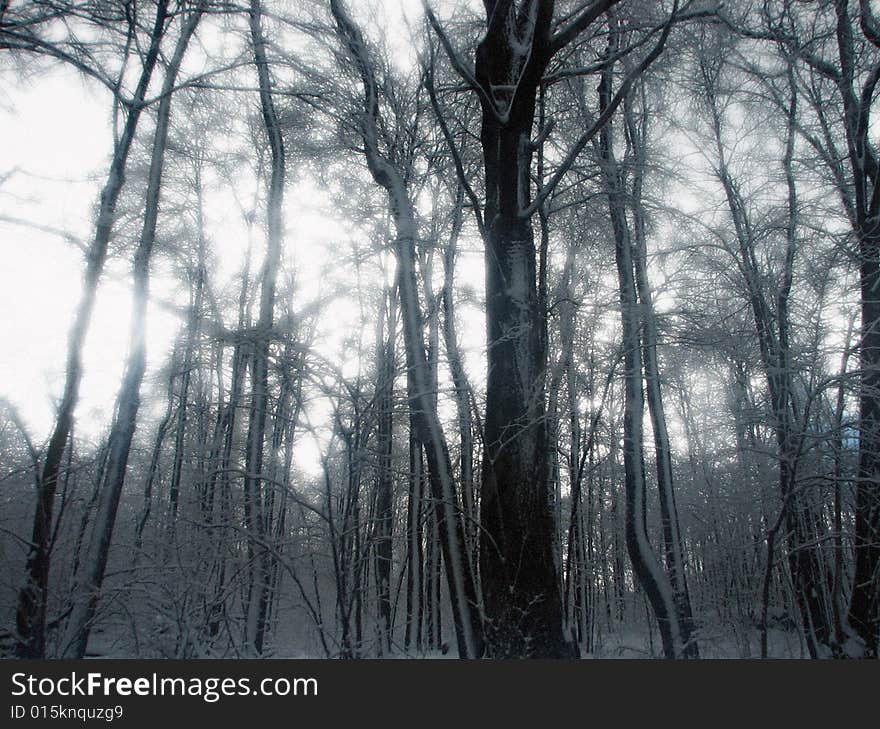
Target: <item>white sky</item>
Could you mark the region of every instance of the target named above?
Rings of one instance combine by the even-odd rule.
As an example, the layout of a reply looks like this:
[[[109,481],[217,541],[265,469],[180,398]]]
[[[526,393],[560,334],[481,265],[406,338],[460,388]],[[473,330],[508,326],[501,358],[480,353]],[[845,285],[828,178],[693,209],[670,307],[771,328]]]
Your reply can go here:
[[[0,298],[0,342],[0,393],[14,403],[41,439],[49,429],[53,411],[48,392],[58,393],[68,326],[80,292],[83,255],[69,242],[57,236],[2,221],[2,217],[13,217],[65,230],[86,241],[92,233],[92,211],[100,184],[95,177],[105,165],[110,143],[105,99],[92,92],[74,73],[56,68],[22,90],[8,86],[0,121],[0,135],[6,142],[0,164],[0,176],[18,168],[0,189]],[[105,404],[107,385],[121,373],[120,351],[124,351],[129,300],[125,286],[105,281],[88,344],[81,414]]]
[[[0,138],[5,141],[0,159],[0,177],[13,172],[0,187],[0,394],[16,406],[38,444],[46,439],[52,425],[55,404],[62,387],[67,332],[80,295],[83,256],[74,244],[60,236],[8,221],[14,218],[65,231],[87,244],[93,234],[93,209],[106,173],[111,141],[108,94],[84,82],[76,72],[57,66],[23,82],[9,68],[0,74],[0,118]],[[97,437],[109,422],[125,356],[130,312],[130,288],[126,261],[110,261],[105,271],[84,354],[84,375],[77,415],[77,431],[85,437]],[[328,203],[313,186],[303,183],[296,197],[306,200],[307,208],[287,210],[286,259],[293,265],[302,298],[312,299],[326,283],[326,267],[339,243],[340,229],[328,216]],[[216,195],[207,202],[208,235],[226,265],[218,276],[225,281],[237,274],[242,261],[243,228],[228,200]],[[151,306],[148,315],[148,370],[143,390],[152,386],[151,376],[164,362],[180,322],[161,307]],[[341,350],[357,321],[357,308],[343,300],[328,307],[322,318],[333,325],[323,327],[318,347],[327,355]],[[461,307],[460,335],[475,367],[480,367],[484,323]],[[481,253],[473,251],[461,255],[458,274],[472,285],[482,288]],[[309,471],[318,466],[318,446],[304,441],[299,454]],[[414,20],[421,16],[422,0],[400,0],[404,13]],[[154,269],[153,296],[172,296]],[[255,267],[262,249],[261,229],[255,226]],[[365,345],[372,346],[373,326],[365,334]],[[144,417],[156,410],[146,401]],[[402,36],[401,51],[405,50],[406,35]]]
[[[13,69],[0,70],[0,179],[15,170],[0,187],[0,393],[17,407],[37,444],[45,440],[53,423],[54,403],[62,388],[67,331],[79,297],[83,265],[82,252],[62,237],[3,219],[14,218],[67,231],[87,243],[93,234],[93,211],[110,154],[109,99],[106,92],[84,82],[76,72],[57,66],[26,81],[15,78]],[[130,308],[130,291],[127,261],[114,261],[105,272],[84,355],[85,372],[77,415],[78,434],[95,439],[109,423],[125,356]],[[287,192],[285,259],[297,277],[297,309],[340,283],[343,273],[332,265],[350,246],[349,235],[334,218],[333,203],[312,181],[300,179]],[[218,287],[231,286],[242,265],[246,238],[239,212],[229,191],[217,187],[206,193],[207,232],[219,266],[210,273]],[[359,314],[356,298],[341,296],[322,309],[315,349],[349,376],[359,367],[350,340],[358,338]],[[148,370],[143,390],[148,395],[154,386],[156,369],[164,364],[180,322],[160,306],[151,306],[148,316]],[[477,305],[458,303],[458,330],[472,382],[479,383],[484,369],[484,317]],[[456,274],[457,282],[481,293],[483,286],[481,245],[463,239]],[[320,444],[311,435],[301,436],[295,457],[299,467],[314,473],[320,468]],[[388,1],[384,7],[390,23],[400,24],[400,33],[389,33],[405,56],[409,36]],[[172,297],[177,287],[169,277],[155,274],[152,289],[156,297]],[[414,23],[422,13],[422,0],[399,0],[401,10]],[[263,241],[260,227],[254,227],[254,273],[259,265]],[[144,424],[166,405],[146,399],[142,415]],[[318,405],[308,414],[314,425],[327,416],[327,407]],[[361,333],[368,352],[374,343],[373,322]],[[658,293],[660,307],[671,305],[675,296]],[[246,179],[242,175],[240,198],[249,204]],[[433,3],[444,16],[452,4],[438,1]],[[688,202],[683,191],[677,195],[680,204]],[[652,274],[655,285],[662,284],[662,276]]]

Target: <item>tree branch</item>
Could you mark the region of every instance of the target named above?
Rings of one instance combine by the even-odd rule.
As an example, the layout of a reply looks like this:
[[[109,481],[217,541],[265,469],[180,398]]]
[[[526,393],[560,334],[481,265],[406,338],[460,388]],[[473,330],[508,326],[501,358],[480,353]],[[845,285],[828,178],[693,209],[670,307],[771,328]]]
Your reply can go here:
[[[470,88],[477,93],[485,109],[489,110],[500,123],[504,121],[500,116],[496,105],[489,92],[477,80],[475,74],[460,57],[452,45],[448,37],[430,7],[427,0],[422,0],[429,23],[437,35],[454,69]]]
[[[429,96],[430,102],[453,161],[459,181],[472,206],[479,231],[482,236],[484,229],[484,224],[480,202],[468,180],[464,168],[461,155],[455,143],[437,99],[433,73],[434,63],[434,52],[432,47],[430,53],[430,65],[426,65],[423,59],[422,63],[424,74],[424,84]]]
[[[551,57],[573,40],[599,17],[621,0],[595,0],[586,6],[580,14],[575,17],[564,27],[554,34],[550,41],[549,57]]]
[[[677,0],[671,16],[662,27],[661,37],[651,51],[626,77],[610,103],[590,127],[578,140],[546,185],[540,190],[535,199],[526,209],[520,211],[520,216],[524,218],[531,217],[549,197],[583,150],[595,136],[608,122],[618,107],[630,91],[637,78],[658,58],[666,44],[672,28],[676,20]]]

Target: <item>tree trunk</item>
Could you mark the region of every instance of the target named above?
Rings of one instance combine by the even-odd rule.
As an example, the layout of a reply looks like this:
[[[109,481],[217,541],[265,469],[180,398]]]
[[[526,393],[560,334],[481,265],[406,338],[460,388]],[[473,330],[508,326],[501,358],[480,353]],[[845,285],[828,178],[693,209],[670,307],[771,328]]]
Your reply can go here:
[[[616,250],[623,332],[625,388],[624,442],[625,498],[625,523],[626,545],[637,581],[645,591],[659,625],[665,656],[669,658],[683,657],[684,645],[678,620],[672,589],[651,546],[646,525],[646,491],[643,456],[643,414],[642,367],[639,314],[632,272],[631,245],[622,218],[624,201],[619,192],[609,193],[612,220],[615,228]]]
[[[74,589],[73,604],[62,647],[62,657],[69,659],[83,658],[102,583],[140,403],[140,388],[146,366],[146,310],[149,297],[149,265],[154,244],[158,218],[162,176],[170,122],[171,104],[176,78],[188,45],[203,12],[201,3],[184,21],[172,56],[167,67],[157,114],[148,179],[144,220],[133,266],[134,289],[128,360],[116,405],[116,413],[109,440],[108,463],[100,494],[91,545]]]
[[[545,409],[546,348],[543,335],[544,302],[539,301],[534,233],[530,219],[520,213],[531,201],[532,131],[536,107],[536,95],[547,60],[552,8],[541,2],[534,11],[537,15],[526,40],[516,38],[509,3],[487,3],[487,32],[476,51],[476,79],[482,88],[496,96],[494,104],[484,99],[481,134],[486,194],[483,237],[485,247],[487,346],[488,365],[481,500],[480,574],[486,615],[487,651],[491,657],[565,657],[574,655],[563,634],[563,618],[556,559],[553,549],[555,531],[548,478]],[[530,45],[527,61],[518,50],[518,42]],[[516,93],[507,90],[515,82]]]
[[[153,446],[147,477],[145,482],[142,511],[135,526],[134,557],[135,565],[140,557],[142,549],[144,531],[152,510],[153,490],[156,481],[159,477],[161,454],[167,432],[173,418],[174,392],[174,383],[175,379],[174,364],[176,360],[176,347],[171,359],[172,365],[168,377],[166,410],[158,426]]]
[[[428,479],[434,504],[460,657],[477,658],[482,652],[483,634],[475,587],[460,517],[449,451],[432,396],[432,378],[425,350],[422,315],[415,264],[415,245],[418,235],[413,202],[409,197],[404,175],[380,152],[379,137],[380,113],[377,82],[372,61],[360,31],[353,23],[339,0],[330,0],[330,7],[340,36],[360,77],[364,93],[364,108],[359,123],[368,168],[375,182],[386,191],[396,231],[395,254],[398,263],[397,280],[402,318],[408,377],[408,399],[417,437],[424,447],[428,468]]]
[[[875,72],[871,72],[860,89],[853,25],[847,0],[834,0],[837,21],[836,36],[841,73],[837,80],[842,99],[848,154],[852,175],[851,189],[840,189],[842,197],[852,196],[855,212],[851,219],[858,244],[861,313],[859,411],[859,459],[856,484],[854,547],[855,567],[848,622],[863,643],[863,656],[875,658],[880,654],[880,295],[880,236],[877,231],[877,221],[880,214],[880,167],[871,137],[871,113],[876,85]],[[872,46],[880,48],[873,12],[865,1],[859,4],[859,27]]]
[[[861,328],[860,362],[862,374],[860,386],[859,459],[856,491],[854,544],[855,568],[848,621],[864,644],[864,656],[874,658],[878,657],[880,634],[880,296],[880,236],[864,233],[860,240]],[[872,217],[871,227],[876,226]]]
[[[408,650],[414,643],[417,650],[422,650],[423,600],[423,581],[422,510],[423,476],[422,447],[417,435],[414,415],[410,412],[409,461],[409,489],[407,505],[406,598],[406,622],[403,647]]]
[[[251,365],[252,398],[246,444],[244,489],[245,511],[245,530],[248,536],[249,582],[245,607],[246,624],[245,643],[258,656],[263,651],[270,568],[265,536],[262,484],[263,454],[269,398],[268,364],[274,314],[276,283],[284,232],[282,214],[285,177],[285,151],[277,114],[272,97],[272,85],[266,53],[266,43],[262,28],[262,6],[260,0],[250,0],[249,21],[253,55],[258,77],[261,112],[271,157],[267,204],[267,250],[261,274],[260,306]]]
[[[393,486],[392,457],[393,435],[393,391],[395,375],[395,354],[394,347],[397,319],[395,302],[396,294],[393,290],[385,294],[387,306],[386,324],[384,328],[380,325],[377,341],[378,356],[378,392],[379,423],[378,438],[379,460],[378,464],[375,524],[376,542],[376,571],[378,614],[381,642],[379,650],[390,653],[392,641],[392,621],[391,588],[393,552]]]
[[[610,121],[600,132],[598,145],[615,244],[615,257],[618,275],[625,377],[624,422],[625,519],[626,546],[638,583],[644,590],[658,622],[665,656],[669,658],[684,658],[685,646],[672,586],[651,546],[646,523],[647,508],[643,443],[644,396],[642,386],[643,371],[641,331],[642,327],[634,269],[633,252],[634,248],[626,215],[627,198],[621,168],[614,156]],[[599,89],[600,109],[607,109],[611,98],[611,68],[603,73]],[[615,53],[619,39],[616,33],[609,42],[608,55]]]
[[[654,438],[657,477],[666,569],[673,592],[683,648],[683,658],[699,659],[698,646],[693,637],[693,616],[687,583],[677,507],[675,499],[671,449],[660,381],[660,368],[657,350],[658,336],[652,294],[647,271],[647,249],[645,212],[642,196],[643,183],[647,162],[646,138],[648,118],[645,110],[640,123],[636,118],[630,99],[623,101],[627,128],[635,159],[630,203],[633,213],[635,239],[632,253],[636,286],[641,316],[646,397]],[[644,86],[640,84],[643,108],[645,104]]]
[[[444,285],[442,295],[443,317],[443,337],[454,388],[459,436],[460,464],[460,480],[464,514],[464,531],[469,554],[476,555],[478,547],[479,527],[474,478],[473,452],[474,448],[473,421],[471,406],[471,388],[464,367],[456,330],[454,296],[453,289],[457,244],[462,222],[462,202],[460,188],[456,200],[453,230],[444,255]]]
[[[124,184],[127,163],[146,95],[158,57],[167,17],[167,0],[160,0],[138,83],[119,139],[114,141],[114,150],[107,178],[101,193],[94,238],[89,248],[81,297],[68,338],[64,390],[47,450],[38,489],[30,549],[26,566],[27,582],[19,593],[16,623],[19,637],[15,653],[22,658],[45,658],[45,623],[51,555],[51,538],[54,501],[63,456],[73,424],[82,376],[82,353],[90,325],[99,283],[106,259],[120,193]]]
[[[198,258],[195,273],[195,289],[190,305],[190,310],[186,325],[186,334],[180,376],[178,403],[178,420],[175,435],[174,455],[169,493],[171,512],[171,528],[175,528],[179,501],[187,422],[187,412],[194,351],[201,329],[201,315],[205,275],[204,242],[201,219],[201,205],[199,200],[199,209],[197,213],[199,218]]]

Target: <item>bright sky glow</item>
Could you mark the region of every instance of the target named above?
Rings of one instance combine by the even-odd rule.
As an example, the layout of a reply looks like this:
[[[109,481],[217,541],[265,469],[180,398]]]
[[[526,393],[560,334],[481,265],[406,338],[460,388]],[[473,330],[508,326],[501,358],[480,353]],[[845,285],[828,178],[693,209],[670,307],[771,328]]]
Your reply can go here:
[[[33,82],[16,78],[13,69],[0,73],[0,136],[5,142],[0,171],[0,217],[0,343],[0,395],[16,406],[37,444],[46,440],[54,420],[55,404],[62,388],[68,329],[80,296],[83,255],[77,245],[54,231],[71,235],[85,247],[93,234],[93,211],[106,171],[111,143],[109,95],[69,69],[57,66],[38,74]],[[351,252],[352,236],[335,218],[331,199],[310,178],[299,177],[287,187],[285,273],[295,279],[294,312],[335,293],[321,308],[314,347],[319,356],[339,365],[346,377],[355,375],[360,365],[355,342],[360,338],[368,349],[375,338],[371,321],[362,332],[357,297],[347,296],[333,263]],[[131,303],[128,260],[110,259],[105,271],[84,354],[85,371],[77,414],[77,434],[90,440],[99,437],[108,427],[126,353]],[[253,189],[244,173],[235,194],[221,181],[206,181],[205,202],[206,234],[217,259],[210,275],[218,291],[235,292],[249,233],[241,209],[253,204]],[[148,315],[148,369],[143,389],[164,388],[156,372],[164,364],[182,320],[157,302],[171,300],[186,305],[180,282],[154,264],[151,291],[153,300]],[[482,373],[483,317],[472,304],[461,303],[459,333],[468,367],[477,377]],[[395,53],[402,64],[415,61],[403,19],[418,23],[422,12],[422,0],[401,0],[401,14],[387,20],[402,27]],[[457,281],[476,291],[482,290],[482,252],[473,244],[458,257]],[[313,473],[319,469],[321,445],[313,434],[303,434],[295,457],[300,466]],[[254,254],[252,273],[258,270],[264,245],[262,229],[255,225],[251,231]],[[319,423],[328,413],[326,403],[313,405],[307,419]],[[160,401],[154,409],[146,398],[144,416],[149,418],[165,408]],[[369,275],[380,275],[376,260]],[[436,260],[436,273],[442,275],[442,261]]]

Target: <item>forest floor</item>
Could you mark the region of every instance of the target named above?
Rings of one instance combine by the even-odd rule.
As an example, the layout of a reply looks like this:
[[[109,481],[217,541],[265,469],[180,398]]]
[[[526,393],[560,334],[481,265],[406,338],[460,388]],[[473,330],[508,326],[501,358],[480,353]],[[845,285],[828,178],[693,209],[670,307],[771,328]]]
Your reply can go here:
[[[760,657],[760,635],[758,629],[727,626],[705,626],[698,639],[700,657],[706,659],[754,659]],[[659,658],[662,650],[659,637],[656,633],[649,635],[647,630],[642,627],[621,629],[598,636],[594,650],[588,653],[582,645],[582,657],[593,659],[640,659]],[[768,631],[768,658],[806,658],[806,650],[796,632],[773,628]]]
[[[151,635],[142,633],[135,637],[131,627],[116,623],[93,631],[89,643],[87,657],[112,659],[141,657],[146,658],[245,658],[232,652],[194,651],[195,655],[175,656],[175,641],[167,632],[157,631]],[[581,659],[643,659],[660,658],[662,649],[657,631],[648,631],[644,625],[598,629],[591,652],[583,643],[580,648]],[[720,625],[704,625],[698,638],[701,659],[755,659],[760,657],[760,633],[755,627]],[[267,650],[265,657],[275,659],[320,659],[326,657],[316,642],[301,635],[285,635],[282,629]],[[790,659],[807,658],[806,649],[797,631],[771,628],[768,634],[768,654],[770,658]],[[404,651],[402,647],[383,657],[391,660],[422,659],[437,660],[458,658],[453,644],[447,643],[446,650]],[[372,658],[376,656],[370,648],[363,657]]]

